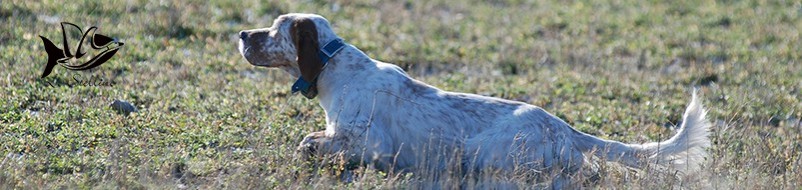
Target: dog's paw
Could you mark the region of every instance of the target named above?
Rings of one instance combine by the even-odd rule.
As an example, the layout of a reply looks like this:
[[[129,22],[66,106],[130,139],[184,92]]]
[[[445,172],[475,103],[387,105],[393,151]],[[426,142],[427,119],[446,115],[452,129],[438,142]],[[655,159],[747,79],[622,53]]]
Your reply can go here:
[[[320,131],[318,132],[314,132],[304,137],[299,146],[297,147],[296,152],[300,154],[302,159],[310,159],[314,156],[319,156],[321,153],[321,149],[330,139],[326,137],[324,131]]]

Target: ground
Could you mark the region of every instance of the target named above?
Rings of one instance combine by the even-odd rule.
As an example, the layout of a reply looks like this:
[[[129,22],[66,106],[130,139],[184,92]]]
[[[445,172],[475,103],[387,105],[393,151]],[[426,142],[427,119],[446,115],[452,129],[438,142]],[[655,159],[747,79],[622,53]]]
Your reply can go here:
[[[418,184],[414,174],[389,174],[362,168],[350,183],[343,183],[335,167],[311,167],[293,154],[303,135],[324,129],[323,110],[312,100],[288,93],[294,79],[281,71],[255,67],[247,63],[236,50],[237,31],[270,26],[278,15],[291,12],[317,13],[328,18],[339,35],[374,58],[399,65],[413,77],[446,90],[466,92],[521,101],[540,106],[585,132],[609,139],[637,143],[664,140],[672,135],[694,88],[699,88],[713,124],[710,153],[703,171],[693,180],[676,180],[671,177],[652,177],[648,171],[633,172],[605,171],[591,186],[603,188],[645,189],[675,187],[737,189],[793,189],[802,186],[802,97],[802,4],[797,1],[712,1],[672,2],[627,0],[583,1],[371,1],[225,1],[221,0],[186,2],[156,1],[8,1],[0,5],[0,151],[0,187],[30,189],[75,188],[143,188],[262,189],[355,187],[360,189],[406,187]],[[58,65],[47,78],[40,78],[47,58],[40,36],[60,42],[62,20],[86,28],[97,25],[98,32],[126,43],[109,62],[89,71],[70,71]],[[116,113],[108,106],[116,99],[131,102],[139,111],[128,115]],[[522,176],[509,180],[525,188],[531,182]]]

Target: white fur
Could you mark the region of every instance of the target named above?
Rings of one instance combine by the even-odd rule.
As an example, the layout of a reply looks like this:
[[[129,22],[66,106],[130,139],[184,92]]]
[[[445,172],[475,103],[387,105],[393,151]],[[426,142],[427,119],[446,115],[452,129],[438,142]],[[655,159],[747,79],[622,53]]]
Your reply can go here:
[[[341,52],[333,57],[321,74],[318,81],[319,103],[325,111],[326,121],[326,130],[308,135],[301,143],[301,150],[313,151],[320,155],[343,153],[349,160],[369,164],[384,171],[442,171],[455,166],[464,172],[507,171],[522,169],[560,171],[567,174],[576,173],[585,160],[584,153],[591,152],[610,161],[617,161],[633,167],[641,167],[650,162],[686,172],[696,171],[706,155],[705,150],[710,144],[707,137],[710,124],[705,118],[705,111],[695,93],[683,117],[683,122],[675,136],[663,142],[642,144],[629,144],[597,138],[574,129],[565,122],[539,107],[520,102],[471,94],[444,91],[411,78],[401,69],[395,65],[371,59],[356,47],[347,45]],[[277,18],[273,26],[265,30],[276,32],[266,43],[261,53],[274,60],[252,60],[252,52],[242,51],[253,47],[241,47],[242,54],[254,65],[283,68],[296,77],[299,73],[292,41],[288,39],[288,28],[292,20],[300,18],[310,18],[316,22],[321,44],[337,38],[326,19],[316,14],[288,14]]]

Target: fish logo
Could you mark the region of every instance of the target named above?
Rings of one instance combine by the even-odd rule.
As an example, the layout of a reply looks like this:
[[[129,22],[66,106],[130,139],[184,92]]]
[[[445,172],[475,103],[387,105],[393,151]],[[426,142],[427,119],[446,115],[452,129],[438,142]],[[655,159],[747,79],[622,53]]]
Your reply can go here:
[[[85,31],[73,23],[65,22],[61,22],[62,32],[62,37],[63,49],[59,48],[50,40],[40,35],[45,47],[45,50],[48,55],[47,64],[41,78],[46,78],[57,64],[69,70],[86,70],[94,68],[108,61],[125,43],[113,38],[96,33],[97,27],[93,26]],[[85,44],[96,50],[104,50],[93,56],[89,56],[83,49]],[[70,40],[81,39],[73,46],[70,45]],[[81,58],[89,59],[88,61],[81,63]],[[73,50],[69,47],[78,47]]]

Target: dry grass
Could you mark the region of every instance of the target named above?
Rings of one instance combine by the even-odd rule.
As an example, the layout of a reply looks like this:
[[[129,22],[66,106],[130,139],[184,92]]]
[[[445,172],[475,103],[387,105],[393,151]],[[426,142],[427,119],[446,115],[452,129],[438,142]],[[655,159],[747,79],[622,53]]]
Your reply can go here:
[[[38,189],[65,188],[242,189],[327,188],[400,188],[431,184],[413,174],[388,174],[361,168],[351,183],[342,183],[336,167],[312,167],[296,158],[294,148],[305,134],[323,129],[323,114],[315,101],[288,94],[292,79],[282,72],[250,66],[234,49],[237,30],[268,26],[277,15],[289,12],[311,12],[327,16],[341,37],[365,51],[371,57],[400,65],[414,77],[447,90],[475,93],[527,102],[545,108],[582,131],[610,139],[634,143],[667,139],[672,133],[669,126],[678,123],[693,86],[701,87],[714,127],[707,170],[690,179],[678,179],[648,171],[628,171],[602,163],[602,177],[588,186],[600,188],[644,189],[665,189],[675,187],[733,189],[792,189],[802,187],[802,108],[802,40],[802,4],[792,1],[705,1],[661,3],[624,0],[616,1],[527,2],[523,1],[408,1],[386,2],[361,0],[328,2],[238,1],[183,2],[111,1],[32,2],[11,0],[0,4],[0,87],[0,186],[7,188]],[[120,38],[127,44],[111,61],[90,72],[73,72],[57,67],[48,79],[38,79],[46,59],[38,35],[55,38],[59,21],[98,26],[101,33]],[[74,74],[104,78],[115,82],[114,86],[68,86]],[[116,98],[134,103],[141,111],[127,116],[116,114],[107,107]],[[538,187],[527,175],[518,175],[504,180],[520,187]],[[63,84],[54,88],[45,84],[53,81]]]

